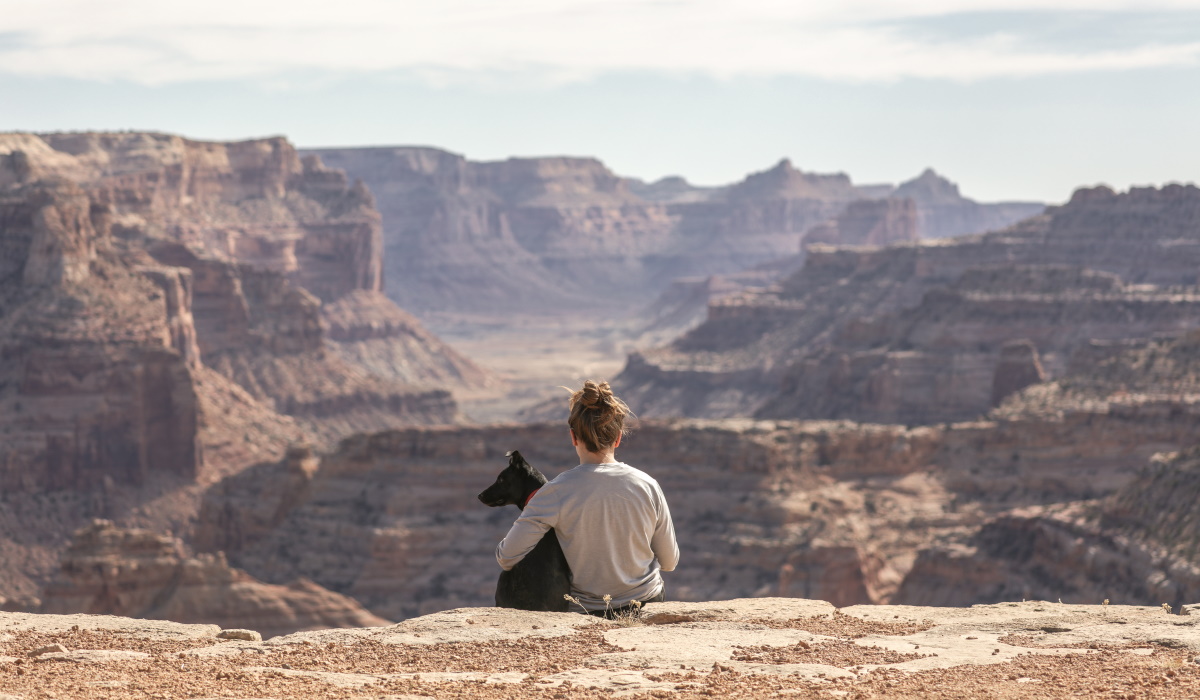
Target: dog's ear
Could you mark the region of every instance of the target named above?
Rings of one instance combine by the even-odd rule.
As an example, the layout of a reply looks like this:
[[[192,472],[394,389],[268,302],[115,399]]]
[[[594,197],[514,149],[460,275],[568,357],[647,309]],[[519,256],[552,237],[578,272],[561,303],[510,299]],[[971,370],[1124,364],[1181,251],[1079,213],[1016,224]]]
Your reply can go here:
[[[505,454],[509,457],[509,465],[511,466],[526,463],[526,461],[523,457],[518,450],[512,450]]]

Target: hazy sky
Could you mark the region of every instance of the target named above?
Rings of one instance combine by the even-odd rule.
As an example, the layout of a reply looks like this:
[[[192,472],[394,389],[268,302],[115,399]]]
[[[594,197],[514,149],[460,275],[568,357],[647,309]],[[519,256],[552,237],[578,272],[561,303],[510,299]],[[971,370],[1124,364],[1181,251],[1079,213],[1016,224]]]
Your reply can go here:
[[[430,144],[480,159],[549,154],[596,155],[619,173],[650,179],[676,173],[702,185],[731,182],[788,156],[802,170],[847,172],[857,182],[899,182],[930,166],[960,183],[965,194],[981,199],[1065,200],[1075,187],[1103,182],[1114,186],[1200,180],[1200,1],[1042,0],[918,0],[902,3],[873,0],[440,0],[436,2],[207,0],[204,4],[155,0],[0,0],[0,130],[151,129],[216,140],[283,134],[301,146]]]

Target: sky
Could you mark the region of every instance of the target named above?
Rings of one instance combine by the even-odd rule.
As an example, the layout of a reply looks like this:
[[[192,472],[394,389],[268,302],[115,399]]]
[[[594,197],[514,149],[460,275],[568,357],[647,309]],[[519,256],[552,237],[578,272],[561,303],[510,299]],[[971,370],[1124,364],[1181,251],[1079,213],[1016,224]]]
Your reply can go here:
[[[0,0],[0,131],[156,130],[202,139],[230,140],[284,134],[299,146],[434,145],[479,160],[545,155],[596,156],[619,174],[650,180],[676,174],[702,186],[729,183],[788,158],[803,171],[848,173],[856,183],[901,182],[932,166],[977,200],[1065,201],[1075,188],[1103,183],[1115,187],[1200,181],[1200,0],[909,0],[505,0],[339,0],[210,0],[198,4],[153,0]]]

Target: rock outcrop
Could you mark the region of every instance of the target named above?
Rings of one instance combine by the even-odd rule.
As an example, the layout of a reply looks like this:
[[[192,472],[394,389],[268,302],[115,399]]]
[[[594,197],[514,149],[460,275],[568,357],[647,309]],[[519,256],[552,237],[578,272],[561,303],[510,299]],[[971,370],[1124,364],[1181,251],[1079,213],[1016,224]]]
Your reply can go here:
[[[943,238],[1003,229],[1015,222],[1040,214],[1046,206],[1042,203],[1032,202],[1006,202],[983,204],[962,196],[957,185],[930,169],[926,169],[917,177],[901,184],[889,193],[890,197],[901,199],[907,198],[915,201],[918,223],[923,238]]]
[[[647,470],[664,485],[684,552],[679,569],[666,577],[673,599],[699,600],[716,596],[812,596],[843,605],[868,602],[969,603],[1052,596],[1078,602],[1096,597],[1143,604],[1188,600],[1196,558],[1192,516],[1185,512],[1194,489],[1171,476],[1138,475],[1155,453],[1188,446],[1200,430],[1200,372],[1195,333],[1176,340],[1090,344],[1070,359],[1066,377],[1030,385],[1008,397],[983,420],[915,428],[822,421],[649,421],[623,443],[620,458]],[[206,551],[226,551],[235,564],[268,581],[284,581],[301,575],[361,601],[378,614],[395,619],[453,605],[487,604],[495,587],[493,549],[517,511],[487,510],[473,496],[504,466],[503,452],[516,447],[549,475],[575,461],[557,424],[392,431],[348,440],[328,456],[297,449],[283,462],[263,464],[213,485],[201,509],[195,545]],[[1080,508],[1098,499],[1111,499],[1099,524],[1079,518]],[[1029,346],[1017,343],[1014,363],[1029,370]],[[1168,539],[1187,544],[1174,554],[1161,553]],[[1160,543],[1145,545],[1147,533],[1160,533]]]
[[[4,436],[0,449],[0,488],[7,492],[74,487],[97,488],[105,477],[124,484],[143,483],[151,472],[160,471],[193,479],[204,464],[198,441],[198,399],[193,377],[197,365],[182,282],[158,275],[159,285],[114,254],[108,245],[109,212],[72,183],[60,181],[23,185],[0,192],[0,216],[4,251],[0,281],[0,420]]]
[[[1114,494],[1102,500],[1060,507],[1017,510],[988,520],[963,545],[922,550],[893,599],[899,603],[953,605],[1006,600],[1055,598],[1068,602],[1103,600],[1144,603],[1156,601],[1178,607],[1200,596],[1200,534],[1194,506],[1200,487],[1200,449],[1194,447],[1159,458]]]
[[[929,535],[902,526],[915,518],[939,519],[947,531],[974,522],[968,508],[957,514],[948,512],[949,495],[924,474],[940,444],[937,431],[840,424],[645,424],[622,446],[622,457],[657,477],[668,496],[683,552],[683,564],[667,580],[672,599],[699,600],[718,595],[813,595],[847,604],[884,599],[900,581],[904,562]],[[517,514],[516,509],[487,509],[474,496],[504,467],[504,452],[516,448],[550,476],[576,461],[559,424],[394,431],[347,439],[337,452],[315,459],[299,451],[280,463],[260,465],[213,486],[202,507],[194,541],[199,551],[225,551],[233,564],[266,581],[279,582],[302,576],[360,601],[375,613],[394,620],[454,606],[491,604],[497,575],[493,549]]]
[[[457,155],[429,148],[349,148],[309,150],[326,162],[364,180],[376,194],[384,219],[387,278],[407,280],[387,290],[394,300],[418,313],[561,312],[645,304],[665,289],[673,278],[730,274],[758,264],[798,254],[801,237],[812,227],[835,218],[852,201],[885,196],[891,187],[856,187],[845,174],[807,174],[786,160],[727,187],[697,188],[676,177],[649,184],[617,177],[600,162],[589,158],[517,158],[496,162],[474,162]],[[908,239],[920,218],[902,196],[881,205],[896,210],[880,219],[876,213],[852,215],[847,221],[848,242],[888,242]],[[1027,213],[1014,211],[986,221],[989,227],[1011,223]],[[941,212],[930,210],[926,217],[933,221]],[[880,204],[859,204],[868,210]]]
[[[527,700],[553,695],[575,698],[622,696],[701,698],[716,696],[738,698],[848,696],[869,700],[896,697],[1142,697],[1185,700],[1200,691],[1200,669],[1191,661],[1200,644],[1193,621],[1157,607],[1070,605],[1035,600],[965,608],[896,606],[835,608],[822,600],[760,598],[688,603],[650,603],[639,620],[618,624],[578,614],[471,608],[443,611],[383,628],[301,632],[263,641],[233,629],[98,616],[1,614],[0,667],[6,689],[23,697],[36,695],[121,694],[333,698],[354,696],[377,698],[462,696]]]
[[[920,236],[916,205],[912,199],[889,198],[885,199],[852,201],[833,221],[813,227],[805,234],[802,241],[803,245],[818,244],[881,246],[897,243],[918,241]]]
[[[369,191],[277,138],[235,143],[212,143],[148,133],[0,134],[0,560],[0,597],[29,600],[46,583],[71,532],[95,517],[186,536],[203,486],[258,462],[279,459],[290,443],[336,439],[354,431],[457,421],[457,406],[448,389],[487,383],[488,376],[431,335],[383,295],[381,224]]]
[[[59,574],[44,590],[40,612],[113,615],[252,629],[267,637],[314,629],[388,625],[388,621],[372,615],[351,599],[329,591],[310,581],[296,580],[285,586],[265,584],[228,565],[222,555],[185,556],[181,541],[145,530],[117,528],[111,521],[98,520],[77,532],[62,556]]]
[[[1032,340],[1048,377],[1062,373],[1071,354],[1094,339],[1117,340],[1185,330],[1200,322],[1194,263],[1200,262],[1200,188],[1172,185],[1160,189],[1146,188],[1119,195],[1106,188],[1079,191],[1070,203],[1007,230],[977,236],[867,250],[811,246],[804,268],[771,290],[745,293],[711,303],[707,322],[667,346],[634,354],[617,383],[627,401],[644,415],[812,417],[911,423],[973,419],[990,409],[1000,350],[1010,340]]]

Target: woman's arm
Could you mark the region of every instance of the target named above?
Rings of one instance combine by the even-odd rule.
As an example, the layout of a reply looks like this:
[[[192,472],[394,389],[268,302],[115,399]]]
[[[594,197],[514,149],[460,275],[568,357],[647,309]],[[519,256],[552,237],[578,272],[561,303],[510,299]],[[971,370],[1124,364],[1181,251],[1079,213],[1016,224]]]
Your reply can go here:
[[[679,562],[679,550],[671,516],[665,497],[656,483],[655,488],[659,509],[658,520],[651,541],[651,548],[658,560],[661,570],[666,572],[673,571]]]
[[[538,543],[548,530],[552,528],[557,514],[557,505],[549,503],[550,499],[539,492],[526,505],[520,517],[514,522],[506,536],[498,545],[496,551],[496,559],[501,568],[506,571],[510,570],[526,556]]]

